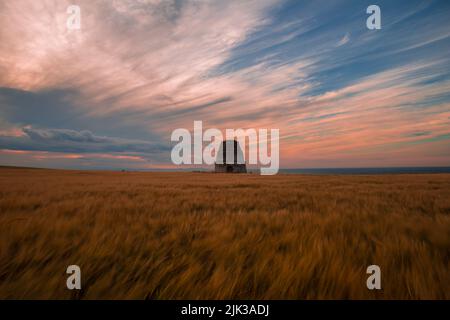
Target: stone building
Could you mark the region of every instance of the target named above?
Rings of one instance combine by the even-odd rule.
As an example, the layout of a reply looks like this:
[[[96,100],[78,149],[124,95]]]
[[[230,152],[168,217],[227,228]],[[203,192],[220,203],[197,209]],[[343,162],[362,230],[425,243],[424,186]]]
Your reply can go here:
[[[243,154],[243,153],[237,140],[227,140],[223,141],[218,151],[215,166],[215,172],[222,173],[245,173],[247,172]],[[227,151],[231,153],[227,157]]]

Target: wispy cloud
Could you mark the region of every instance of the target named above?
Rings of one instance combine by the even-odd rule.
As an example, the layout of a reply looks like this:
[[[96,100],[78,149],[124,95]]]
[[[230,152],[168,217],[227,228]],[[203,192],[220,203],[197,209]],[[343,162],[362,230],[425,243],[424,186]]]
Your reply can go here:
[[[342,39],[339,40],[337,44],[338,47],[342,46],[346,44],[350,41],[350,33],[347,32]]]

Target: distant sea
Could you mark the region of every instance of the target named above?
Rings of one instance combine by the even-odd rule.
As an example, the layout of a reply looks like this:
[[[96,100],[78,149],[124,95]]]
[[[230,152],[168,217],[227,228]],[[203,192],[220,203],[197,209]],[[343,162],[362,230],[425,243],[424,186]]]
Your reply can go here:
[[[359,174],[401,174],[416,174],[420,173],[424,174],[437,173],[450,173],[450,167],[385,167],[381,168],[322,168],[300,169],[280,169],[278,173],[287,174],[342,174],[346,175]]]
[[[323,175],[331,175],[335,174],[340,175],[355,175],[388,174],[427,174],[450,173],[450,167],[379,167],[381,168],[373,167],[371,168],[307,168],[285,169],[279,169],[279,174],[300,174]],[[83,170],[92,171],[97,170],[139,172],[214,172],[214,168],[200,168],[192,169],[194,168],[164,169],[140,169],[97,167],[97,168],[93,167],[88,169],[84,168],[59,168],[62,169]],[[0,165],[0,168],[11,169],[40,169],[37,167],[22,167],[4,166]],[[247,168],[249,173],[259,174],[261,170],[253,168]]]

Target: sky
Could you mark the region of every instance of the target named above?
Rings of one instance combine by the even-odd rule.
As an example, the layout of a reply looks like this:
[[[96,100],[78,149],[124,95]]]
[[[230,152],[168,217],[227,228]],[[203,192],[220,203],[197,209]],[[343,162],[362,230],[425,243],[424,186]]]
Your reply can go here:
[[[0,165],[80,169],[174,169],[170,156],[172,148],[171,133],[178,128],[192,129],[194,120],[203,120],[203,127],[221,129],[276,128],[280,130],[280,163],[282,168],[429,166],[450,166],[450,0],[349,1],[301,0],[209,0],[28,0],[0,0]],[[373,3],[381,8],[381,30],[368,30],[366,8]],[[72,4],[80,7],[81,29],[67,29],[67,9]]]

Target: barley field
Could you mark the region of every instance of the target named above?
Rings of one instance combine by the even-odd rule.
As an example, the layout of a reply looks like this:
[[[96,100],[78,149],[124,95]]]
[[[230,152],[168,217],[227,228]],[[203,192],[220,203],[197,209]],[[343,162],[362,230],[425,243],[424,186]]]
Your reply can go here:
[[[0,168],[0,299],[374,299],[450,299],[450,174],[384,175],[288,175],[264,176],[246,174],[109,172]],[[81,267],[82,291],[66,289],[66,267],[74,264]],[[381,267],[381,290],[368,290],[366,268],[373,263]]]

